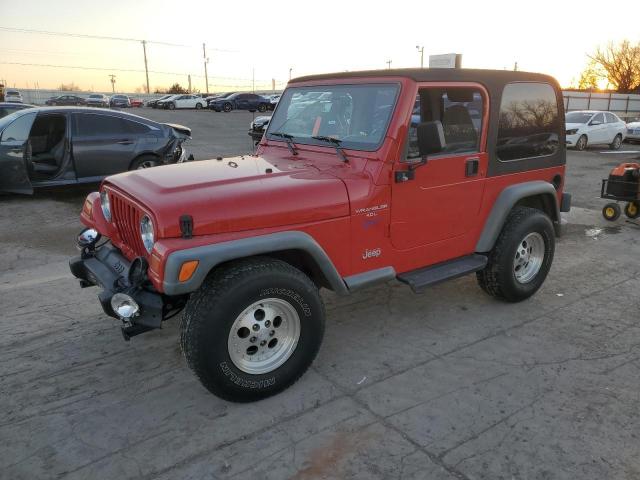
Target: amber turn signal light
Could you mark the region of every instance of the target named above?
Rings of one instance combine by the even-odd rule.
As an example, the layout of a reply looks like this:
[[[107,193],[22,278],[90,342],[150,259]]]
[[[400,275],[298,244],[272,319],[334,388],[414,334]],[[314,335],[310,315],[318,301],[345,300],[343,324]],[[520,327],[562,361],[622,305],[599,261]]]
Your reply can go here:
[[[195,271],[200,261],[194,260],[190,260],[192,261],[187,261],[183,263],[180,269],[178,278],[180,282],[184,282],[190,279]]]

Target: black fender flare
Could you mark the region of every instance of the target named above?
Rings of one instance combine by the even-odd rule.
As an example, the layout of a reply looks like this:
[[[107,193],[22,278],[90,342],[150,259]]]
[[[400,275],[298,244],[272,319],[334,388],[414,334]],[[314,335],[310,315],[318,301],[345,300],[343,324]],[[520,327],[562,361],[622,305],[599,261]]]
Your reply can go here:
[[[521,183],[506,187],[498,196],[486,221],[482,232],[477,242],[475,251],[481,253],[490,251],[494,245],[512,208],[520,201],[529,197],[543,196],[551,206],[551,211],[547,212],[554,223],[556,234],[559,234],[560,214],[556,190],[552,184],[548,182],[540,180]]]
[[[299,231],[286,231],[276,233],[251,237],[176,251],[171,253],[167,259],[164,272],[163,290],[166,295],[177,295],[189,293],[198,289],[211,270],[222,263],[237,259],[289,250],[301,250],[310,255],[327,280],[332,290],[338,294],[347,294],[348,291],[344,281],[326,253],[322,248],[309,234]],[[197,260],[199,263],[192,277],[183,283],[178,281],[179,271],[183,263],[191,260]]]

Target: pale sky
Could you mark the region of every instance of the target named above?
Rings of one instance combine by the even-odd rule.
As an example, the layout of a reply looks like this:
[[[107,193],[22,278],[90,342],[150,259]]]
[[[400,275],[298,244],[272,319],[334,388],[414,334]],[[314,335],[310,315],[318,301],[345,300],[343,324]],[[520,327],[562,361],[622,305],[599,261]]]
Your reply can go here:
[[[187,75],[191,74],[193,87],[205,91],[202,43],[207,43],[210,91],[250,89],[254,72],[256,89],[270,89],[272,78],[281,89],[288,79],[291,67],[295,76],[336,71],[387,68],[386,60],[392,60],[392,68],[419,67],[420,57],[415,45],[425,46],[425,66],[429,54],[461,53],[463,67],[474,68],[512,69],[517,60],[519,69],[551,74],[567,87],[587,63],[586,55],[600,45],[626,38],[635,43],[640,41],[640,22],[631,10],[626,13],[618,5],[615,16],[602,1],[481,1],[454,0],[434,2],[395,0],[386,2],[335,0],[314,2],[271,0],[216,1],[192,0],[188,2],[137,0],[24,0],[20,2],[0,0],[0,27],[4,27],[141,39],[187,45],[183,47],[147,44],[149,71],[173,73],[150,73],[151,89],[168,86],[175,82],[187,85]],[[130,91],[145,84],[142,44],[135,42],[113,41],[0,31],[0,79],[17,88],[56,88],[62,83],[74,83],[87,90],[111,91],[108,73],[116,74],[116,91]],[[11,63],[23,63],[103,68],[115,70],[87,70],[16,65]],[[118,71],[114,69],[141,70],[137,72]]]

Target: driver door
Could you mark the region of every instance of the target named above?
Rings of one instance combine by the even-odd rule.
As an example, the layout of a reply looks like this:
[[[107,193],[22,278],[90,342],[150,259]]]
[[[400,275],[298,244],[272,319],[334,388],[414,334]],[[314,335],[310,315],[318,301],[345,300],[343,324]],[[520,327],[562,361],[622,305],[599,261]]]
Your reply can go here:
[[[36,117],[36,112],[31,112],[20,116],[4,128],[0,134],[0,191],[5,192],[29,194],[33,194],[33,190],[28,173],[28,165],[31,160],[31,146],[29,140],[29,135],[34,121]]]
[[[592,118],[590,122],[589,137],[589,143],[595,144],[598,143],[606,143],[608,139],[607,127],[603,113],[598,113]]]
[[[455,86],[427,84],[419,88],[409,130],[409,137],[404,157],[394,168],[400,172],[407,171],[408,165],[413,164],[413,177],[406,180],[396,179],[392,186],[391,239],[393,246],[399,250],[419,249],[434,262],[443,261],[470,253],[466,251],[468,233],[476,224],[476,216],[480,210],[488,159],[486,151],[486,129],[487,93],[481,86],[459,84]],[[417,127],[420,122],[441,122],[446,146],[438,153],[429,155],[421,166],[417,138]],[[481,112],[480,118],[475,118],[477,112]]]

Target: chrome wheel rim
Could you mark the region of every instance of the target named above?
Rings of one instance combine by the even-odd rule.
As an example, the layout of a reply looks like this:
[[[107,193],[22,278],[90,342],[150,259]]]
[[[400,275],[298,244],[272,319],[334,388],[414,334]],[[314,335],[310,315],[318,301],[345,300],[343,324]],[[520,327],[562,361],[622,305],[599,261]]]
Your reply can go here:
[[[231,360],[235,366],[243,372],[256,375],[269,373],[284,364],[291,356],[295,350],[300,336],[300,318],[295,308],[287,301],[277,298],[269,298],[255,302],[243,310],[234,322],[229,332],[228,341],[228,352]]]
[[[529,282],[537,275],[541,268],[545,254],[545,243],[542,235],[536,232],[532,232],[525,236],[518,245],[513,264],[513,268],[515,277],[518,282],[523,284]]]

